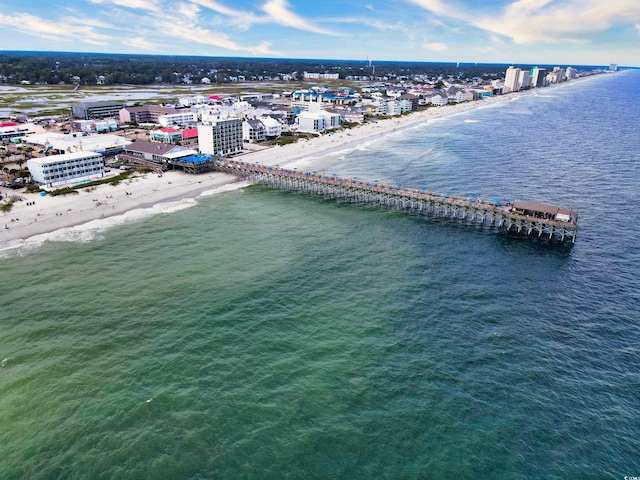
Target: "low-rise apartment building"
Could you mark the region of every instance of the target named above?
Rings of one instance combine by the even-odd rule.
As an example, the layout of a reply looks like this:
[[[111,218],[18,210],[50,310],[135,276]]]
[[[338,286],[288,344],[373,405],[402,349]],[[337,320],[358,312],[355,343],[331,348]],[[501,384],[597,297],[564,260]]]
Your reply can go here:
[[[73,117],[87,120],[92,119],[112,117],[118,117],[119,113],[126,105],[121,102],[107,101],[99,101],[97,102],[82,102],[72,107],[72,115]]]
[[[85,151],[77,152],[38,158],[32,158],[27,161],[27,167],[31,175],[32,180],[43,186],[52,187],[58,186],[70,183],[78,183],[100,178],[104,176],[104,162],[103,157],[100,153]]]

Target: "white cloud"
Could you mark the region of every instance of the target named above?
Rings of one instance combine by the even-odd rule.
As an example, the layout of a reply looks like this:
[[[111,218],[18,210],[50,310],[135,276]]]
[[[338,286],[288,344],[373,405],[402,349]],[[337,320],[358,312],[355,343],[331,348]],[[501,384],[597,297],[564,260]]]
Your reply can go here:
[[[438,0],[406,0],[434,14],[458,20],[488,32],[510,38],[515,43],[551,42],[560,40],[571,41],[578,41],[591,38],[595,34],[600,33],[617,26],[632,25],[640,22],[640,2],[627,0],[555,0],[518,0],[507,5],[500,11],[493,7],[490,12],[472,6],[460,7],[450,3],[446,4]]]
[[[191,0],[191,2],[197,4],[201,6],[209,9],[223,15],[233,17],[240,17],[250,15],[249,13],[238,10],[235,10],[227,7],[214,0]]]
[[[224,24],[228,26],[232,26],[242,31],[248,30],[253,24],[260,23],[270,23],[270,19],[265,16],[258,16],[251,12],[236,10],[225,6],[214,0],[190,0],[191,2],[214,12],[224,17]]]
[[[516,43],[524,44],[539,41],[576,40],[587,40],[596,33],[602,32],[616,26],[631,24],[640,20],[640,3],[623,0],[611,0],[604,2],[597,0],[568,1],[553,3],[542,0],[521,0],[508,6],[500,16],[484,16],[477,19],[473,24],[485,30],[511,38]]]
[[[328,35],[339,35],[338,33],[322,28],[292,12],[288,10],[289,6],[286,0],[268,0],[263,6],[262,8],[276,23],[301,30]]]
[[[380,31],[399,31],[403,32],[408,30],[407,25],[401,22],[392,23],[383,19],[379,19],[363,17],[353,17],[342,16],[338,17],[331,17],[326,20],[333,24],[356,24],[374,28]]]
[[[151,11],[155,10],[158,6],[158,0],[90,0],[91,3],[96,4],[109,4],[135,9],[149,10]]]
[[[235,52],[249,52],[253,54],[270,55],[277,55],[277,53],[270,50],[270,45],[267,41],[257,45],[242,45],[237,43],[227,34],[220,32],[215,32],[188,22],[172,20],[162,20],[153,27],[162,32],[164,36],[172,37],[194,43],[216,47]]]
[[[24,34],[33,35],[50,40],[56,40],[65,39],[85,42],[90,44],[103,46],[108,44],[112,39],[108,36],[95,31],[94,27],[100,25],[97,21],[88,21],[84,24],[83,19],[67,19],[65,23],[65,28],[60,28],[60,23],[25,13],[16,13],[9,16],[0,13],[0,22],[7,28],[12,28]]]
[[[430,11],[437,14],[442,14],[453,17],[457,15],[454,13],[460,10],[460,9],[456,7],[448,7],[448,5],[439,0],[409,0],[409,2],[421,7],[426,10]]]
[[[155,52],[158,52],[163,50],[142,37],[136,37],[134,38],[126,38],[121,40],[121,43],[139,50]]]
[[[444,52],[448,50],[448,46],[446,44],[438,42],[434,42],[432,43],[427,43],[423,44],[423,48],[429,51],[438,52]]]
[[[178,5],[178,13],[183,17],[193,21],[197,20],[198,16],[200,12],[200,8],[198,5],[191,3],[182,3]]]

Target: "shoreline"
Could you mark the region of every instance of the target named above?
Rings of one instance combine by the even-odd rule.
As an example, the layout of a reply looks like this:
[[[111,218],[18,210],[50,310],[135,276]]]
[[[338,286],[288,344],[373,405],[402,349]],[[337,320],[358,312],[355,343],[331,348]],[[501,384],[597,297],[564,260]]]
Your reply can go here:
[[[228,174],[215,172],[199,175],[192,175],[171,171],[161,175],[150,173],[124,181],[116,186],[107,184],[78,190],[77,194],[58,196],[19,193],[4,187],[0,188],[3,198],[18,196],[25,200],[14,203],[12,211],[0,214],[0,250],[16,248],[38,237],[50,235],[57,231],[81,226],[93,221],[112,219],[136,210],[153,210],[155,206],[181,202],[192,202],[205,192],[223,189],[234,184],[245,185],[238,178]],[[338,152],[349,152],[366,142],[380,139],[435,120],[512,101],[521,96],[539,93],[539,88],[470,102],[440,107],[433,107],[406,115],[378,120],[334,133],[322,135],[292,144],[267,148],[239,155],[238,159],[270,166],[285,165],[326,156]],[[571,84],[576,80],[545,88],[544,91]],[[579,79],[596,78],[600,75]]]
[[[85,189],[79,189],[77,194],[55,196],[18,193],[6,188],[1,188],[3,195],[17,195],[25,200],[14,203],[14,208],[10,212],[0,214],[0,250],[19,247],[37,237],[50,235],[58,231],[79,227],[93,221],[104,221],[105,225],[115,218],[125,216],[136,210],[151,212],[157,205],[167,205],[192,201],[204,193],[241,182],[237,177],[222,173],[212,173],[196,176],[184,174],[180,172],[165,172],[161,176],[150,173],[124,181],[116,186],[107,184]]]

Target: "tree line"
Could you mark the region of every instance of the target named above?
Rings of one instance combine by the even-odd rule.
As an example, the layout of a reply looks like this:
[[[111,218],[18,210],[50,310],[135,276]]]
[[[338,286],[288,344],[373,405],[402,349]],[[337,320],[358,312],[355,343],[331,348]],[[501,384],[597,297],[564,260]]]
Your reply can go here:
[[[371,76],[393,78],[424,75],[436,78],[443,77],[468,78],[503,74],[508,65],[377,61],[371,65],[366,60],[332,60],[178,56],[40,52],[0,52],[0,84],[73,84],[90,85],[105,84],[109,85],[124,84],[147,85],[156,83],[167,84],[199,83],[205,77],[213,83],[231,83],[241,77],[245,81],[258,81],[283,79],[302,80],[303,72],[328,73],[338,73],[340,78]]]

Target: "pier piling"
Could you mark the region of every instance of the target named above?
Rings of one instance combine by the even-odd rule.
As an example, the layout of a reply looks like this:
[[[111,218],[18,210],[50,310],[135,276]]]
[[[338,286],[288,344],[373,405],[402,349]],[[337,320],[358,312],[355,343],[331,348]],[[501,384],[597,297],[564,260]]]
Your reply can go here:
[[[391,186],[382,184],[376,181],[372,183],[360,180],[355,177],[349,179],[294,170],[266,166],[225,159],[214,161],[214,169],[280,189],[297,191],[357,203],[375,205],[397,210],[417,213],[427,216],[448,218],[492,228],[498,231],[516,232],[524,236],[538,238],[547,233],[549,241],[555,239],[562,243],[570,239],[571,243],[575,243],[578,227],[578,213],[552,205],[518,201],[491,201],[475,198],[430,192],[423,188],[417,189],[400,186]]]

